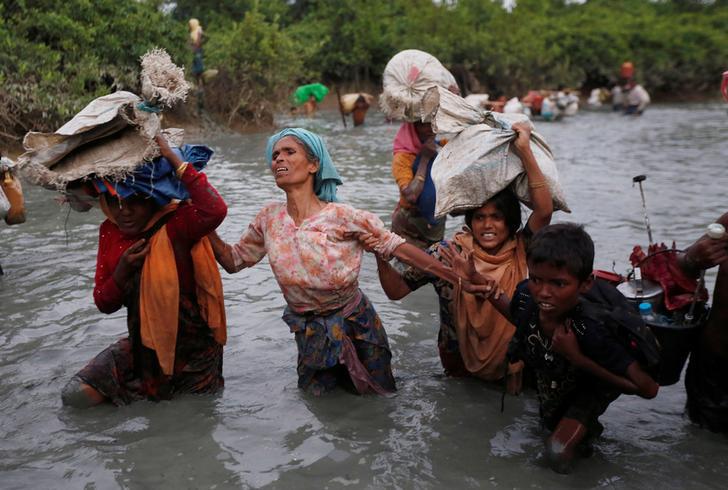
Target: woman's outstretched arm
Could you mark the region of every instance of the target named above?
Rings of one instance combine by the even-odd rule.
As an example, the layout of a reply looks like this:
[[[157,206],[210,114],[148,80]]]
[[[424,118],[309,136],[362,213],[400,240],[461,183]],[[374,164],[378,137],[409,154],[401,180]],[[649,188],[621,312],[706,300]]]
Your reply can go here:
[[[235,265],[235,261],[232,252],[232,247],[227,243],[222,240],[215,230],[208,235],[217,262],[229,273],[234,273],[238,271]]]
[[[473,284],[469,278],[460,276],[441,262],[417,247],[408,243],[403,243],[394,250],[393,255],[403,262],[446,281],[452,284],[462,286],[463,290],[469,293],[481,295],[489,298],[497,289],[497,285],[494,279],[482,275],[483,284]]]

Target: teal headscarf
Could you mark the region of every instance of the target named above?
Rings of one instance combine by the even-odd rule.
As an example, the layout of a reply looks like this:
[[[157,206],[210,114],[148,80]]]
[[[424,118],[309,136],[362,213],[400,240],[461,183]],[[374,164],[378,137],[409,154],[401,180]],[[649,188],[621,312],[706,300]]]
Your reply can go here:
[[[327,202],[337,202],[337,186],[343,183],[335,167],[325,144],[322,138],[314,133],[302,128],[287,128],[275,134],[269,138],[266,149],[266,158],[270,168],[272,165],[272,159],[273,147],[278,141],[287,136],[294,136],[303,142],[316,156],[319,162],[319,168],[314,178],[314,190],[318,198]]]

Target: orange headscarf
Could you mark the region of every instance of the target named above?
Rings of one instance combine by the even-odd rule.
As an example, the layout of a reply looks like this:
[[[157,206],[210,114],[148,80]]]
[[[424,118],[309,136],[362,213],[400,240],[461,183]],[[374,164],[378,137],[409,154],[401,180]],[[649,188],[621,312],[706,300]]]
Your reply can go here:
[[[155,351],[163,374],[173,375],[179,314],[179,282],[174,253],[165,225],[160,228],[150,239],[150,249],[142,268],[140,290],[140,312],[141,336],[143,345]],[[226,322],[222,284],[220,275],[209,239],[204,237],[191,248],[191,255],[193,263],[197,298],[201,314],[211,329],[215,340],[223,346],[226,342]],[[179,203],[173,202],[156,211],[145,228],[146,232],[162,217],[176,210]],[[116,224],[110,213],[104,196],[100,199],[101,209],[109,220]]]
[[[515,331],[515,327],[495,309],[491,303],[466,292],[456,285],[454,293],[454,307],[453,316],[461,355],[467,371],[480,378],[493,381],[502,378],[504,374],[504,364],[509,343]],[[505,293],[511,296],[519,282],[527,276],[525,245],[520,235],[504,244],[498,255],[489,255],[475,243],[472,233],[457,233],[452,240],[465,251],[474,255],[474,263],[477,271],[494,278]],[[516,372],[521,366],[509,366],[509,373]]]

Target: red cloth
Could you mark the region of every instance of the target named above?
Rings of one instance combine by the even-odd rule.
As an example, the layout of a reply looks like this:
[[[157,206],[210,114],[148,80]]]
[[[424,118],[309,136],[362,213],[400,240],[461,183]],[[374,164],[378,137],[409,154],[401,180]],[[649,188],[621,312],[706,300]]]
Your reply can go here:
[[[422,147],[422,143],[419,138],[415,129],[414,123],[404,122],[400,127],[395,137],[393,144],[393,154],[406,153],[417,155]]]
[[[184,293],[194,295],[196,287],[192,259],[190,254],[192,246],[199,240],[217,228],[226,216],[227,207],[224,201],[214,188],[209,184],[205,175],[188,166],[181,180],[185,184],[190,196],[190,201],[181,204],[167,222],[167,232],[174,249],[176,267],[180,282],[180,294]],[[106,219],[100,227],[94,294],[94,300],[99,310],[105,313],[113,313],[122,307],[123,291],[115,282],[112,276],[121,256],[139,238],[122,236],[117,226]]]
[[[677,310],[692,303],[697,285],[697,281],[683,273],[678,263],[677,251],[674,243],[669,251],[664,243],[649,245],[647,256],[640,246],[635,246],[630,256],[630,260],[633,266],[640,266],[643,278],[660,284],[664,292],[665,306],[670,311]],[[708,300],[708,293],[704,286],[699,293],[697,300],[702,302]]]

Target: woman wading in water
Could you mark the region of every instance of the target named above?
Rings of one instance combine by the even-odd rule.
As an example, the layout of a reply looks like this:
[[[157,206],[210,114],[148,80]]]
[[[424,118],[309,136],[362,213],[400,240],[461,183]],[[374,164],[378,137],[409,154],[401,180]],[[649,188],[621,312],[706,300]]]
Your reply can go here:
[[[498,281],[498,287],[511,297],[518,283],[527,277],[526,247],[533,234],[550,223],[553,210],[552,198],[544,177],[530,149],[530,125],[518,123],[511,128],[518,133],[512,148],[520,158],[528,178],[530,195],[534,210],[521,230],[521,205],[509,188],[502,191],[478,208],[468,211],[465,216],[466,228],[453,236],[450,246],[444,247],[439,243],[431,246],[426,252],[435,258],[450,263],[462,253],[467,259],[465,275],[470,277],[468,269]],[[438,295],[440,306],[440,330],[438,336],[439,355],[446,374],[453,376],[472,376],[494,382],[504,377],[504,365],[508,344],[516,329],[494,307],[487,299],[473,295],[459,287],[411,266],[400,272],[378,255],[378,269],[381,284],[390,299],[399,299],[428,283],[433,284]],[[377,243],[375,238],[361,235],[367,247]],[[508,373],[515,375],[522,369],[520,364],[508,367]],[[513,376],[514,382],[518,383],[518,376]]]
[[[277,186],[286,193],[286,201],[270,203],[261,210],[236,244],[226,244],[214,233],[211,237],[217,259],[228,272],[233,273],[257,263],[267,254],[271,268],[287,303],[283,318],[295,335],[298,351],[298,387],[319,395],[341,383],[359,393],[387,393],[395,390],[388,339],[379,317],[368,299],[359,288],[358,280],[363,249],[357,238],[359,233],[367,233],[378,238],[376,252],[386,257],[395,256],[406,263],[429,270],[446,281],[458,282],[457,276],[448,268],[386,229],[380,219],[371,213],[336,202],[336,187],[342,183],[324,143],[319,136],[304,129],[294,128],[281,131],[269,138],[266,155]],[[473,291],[485,291],[486,286],[473,286],[462,280],[463,288]]]
[[[166,399],[180,393],[211,393],[223,388],[222,356],[226,333],[222,286],[212,250],[205,237],[223,221],[227,211],[226,204],[204,175],[193,168],[193,164],[205,165],[212,152],[204,147],[187,147],[183,149],[192,164],[183,161],[168,145],[163,136],[156,138],[163,156],[173,168],[154,167],[138,169],[133,176],[121,183],[106,183],[99,179],[100,202],[107,219],[100,228],[94,299],[100,311],[108,314],[127,306],[128,337],[121,339],[100,353],[67,384],[62,393],[63,404],[79,407],[93,406],[107,400],[119,406],[143,399]],[[185,195],[179,195],[179,189],[186,189]],[[165,185],[164,178],[173,180]],[[187,199],[181,203],[173,199]]]

